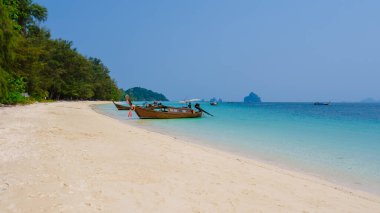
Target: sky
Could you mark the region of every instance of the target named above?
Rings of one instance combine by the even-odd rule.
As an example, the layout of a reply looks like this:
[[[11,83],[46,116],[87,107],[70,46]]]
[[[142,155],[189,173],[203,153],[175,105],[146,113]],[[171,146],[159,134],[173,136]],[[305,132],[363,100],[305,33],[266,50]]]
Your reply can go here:
[[[106,0],[37,0],[36,2],[48,8],[48,20],[41,24],[50,29],[53,38],[61,38],[75,42],[73,46],[85,55],[100,58],[111,71],[111,75],[117,82],[119,87],[126,89],[131,87],[140,86],[162,93],[172,100],[179,100],[187,98],[202,98],[207,99],[215,97],[228,101],[240,101],[252,91],[258,94],[264,101],[283,102],[310,101],[358,101],[370,97],[380,100],[380,1],[376,0],[230,0]]]

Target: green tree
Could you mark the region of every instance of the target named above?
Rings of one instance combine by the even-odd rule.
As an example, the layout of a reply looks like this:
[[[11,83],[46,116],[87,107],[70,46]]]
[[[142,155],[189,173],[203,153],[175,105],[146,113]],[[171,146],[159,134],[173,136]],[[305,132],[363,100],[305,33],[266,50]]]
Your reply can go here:
[[[9,18],[9,12],[1,0],[0,3],[0,102],[5,102],[9,94],[10,90],[9,79],[13,76],[9,73],[10,69],[10,65],[15,56],[14,51],[17,44],[18,37],[12,26],[12,22]]]
[[[47,16],[47,12],[46,8],[35,3],[31,0],[0,0],[0,102],[5,103],[14,103],[26,101],[20,93],[27,92],[35,99],[68,99],[73,100],[84,99],[88,100],[93,99],[106,100],[117,99],[120,93],[115,81],[109,75],[110,71],[99,59],[93,58],[88,58],[79,53],[73,46],[73,42],[60,39],[51,39],[49,30],[40,27],[39,23],[46,20]]]
[[[164,95],[147,89],[139,87],[134,87],[127,90],[126,90],[124,95],[127,94],[131,97],[132,100],[137,101],[168,101],[168,100]],[[124,96],[121,100],[125,100]]]
[[[34,4],[32,0],[3,0],[5,6],[6,5],[7,6],[10,13],[9,16],[14,22],[14,27],[19,30],[25,35],[26,35],[29,29],[33,28],[39,24],[39,23],[47,20],[47,9],[44,7],[40,5],[35,3]]]
[[[94,73],[93,86],[94,84],[94,99],[105,100],[113,99],[116,100],[119,98],[120,92],[114,80],[110,78],[109,73],[110,72],[108,68],[102,63],[100,59],[90,57],[89,60],[90,61],[92,65],[92,69]]]

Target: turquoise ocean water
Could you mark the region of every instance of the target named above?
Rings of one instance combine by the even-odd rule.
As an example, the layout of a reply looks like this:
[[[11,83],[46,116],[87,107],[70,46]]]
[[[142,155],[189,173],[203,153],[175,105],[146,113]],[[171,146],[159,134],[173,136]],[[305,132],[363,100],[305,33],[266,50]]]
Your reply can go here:
[[[198,119],[150,120],[141,120],[136,117],[128,118],[128,111],[117,111],[112,104],[97,105],[96,109],[102,113],[137,126],[171,135],[176,137],[239,154],[283,167],[310,174],[346,186],[374,193],[380,194],[380,104],[362,104],[334,103],[329,106],[315,106],[310,103],[264,103],[251,105],[242,103],[223,103],[217,106],[211,106],[206,103],[201,103],[201,107],[215,115],[215,117],[205,116]],[[170,105],[180,105],[175,103],[164,103]]]

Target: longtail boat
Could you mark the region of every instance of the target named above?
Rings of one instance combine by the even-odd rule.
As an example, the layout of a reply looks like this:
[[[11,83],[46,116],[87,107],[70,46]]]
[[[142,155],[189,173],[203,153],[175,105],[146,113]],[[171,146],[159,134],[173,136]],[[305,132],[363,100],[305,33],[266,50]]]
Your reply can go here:
[[[115,105],[118,110],[129,110],[132,109],[128,106],[123,105],[115,103],[116,102],[112,101],[114,105]]]
[[[183,107],[184,108],[168,107],[164,106],[160,108],[145,108],[138,106],[136,106],[134,110],[139,117],[139,118],[146,119],[163,119],[184,118],[194,118],[201,117],[202,115],[202,111],[196,111],[192,109]]]
[[[133,105],[132,101],[130,100],[129,96],[126,96],[126,100],[129,106],[128,110],[132,110],[136,113],[139,118],[144,119],[164,119],[187,118],[197,118],[202,116],[203,112],[212,116],[211,114],[205,111],[201,108],[199,104],[195,104],[195,108],[198,110],[191,109],[193,108],[183,107],[174,107],[162,105],[153,105],[137,106]],[[114,104],[118,110],[126,110],[127,106],[125,106],[118,104],[114,103]]]

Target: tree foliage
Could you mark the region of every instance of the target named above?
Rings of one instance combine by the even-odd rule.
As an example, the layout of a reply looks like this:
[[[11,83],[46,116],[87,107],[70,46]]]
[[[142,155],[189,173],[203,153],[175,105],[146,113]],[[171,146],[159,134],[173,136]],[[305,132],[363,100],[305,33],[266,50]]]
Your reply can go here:
[[[152,91],[144,88],[138,87],[134,87],[127,90],[123,93],[123,96],[128,95],[131,97],[131,100],[136,101],[168,101],[168,100],[163,94],[155,92]],[[125,100],[125,97],[121,97],[121,100]]]
[[[35,3],[31,0],[3,0],[4,4],[9,12],[9,17],[13,22],[14,27],[25,35],[31,28],[38,27],[38,23],[47,20],[47,9],[40,5]]]
[[[35,3],[31,0],[0,0],[0,103],[13,103],[22,102],[21,93],[29,93],[33,99],[76,100],[104,100],[117,99],[120,95],[120,91],[117,86],[115,81],[109,75],[110,71],[98,58],[87,58],[76,51],[71,41],[60,39],[52,39],[48,30],[39,26],[39,23],[47,20],[47,9],[44,7]]]

